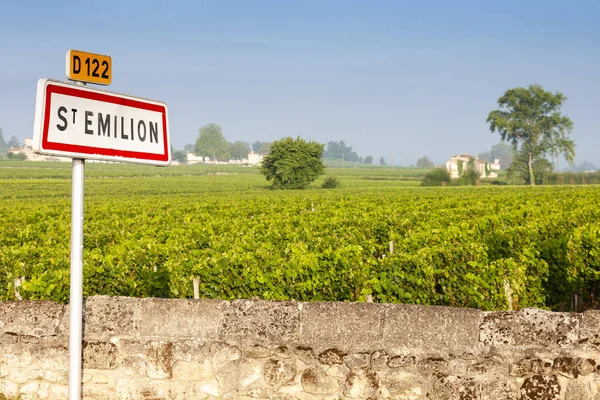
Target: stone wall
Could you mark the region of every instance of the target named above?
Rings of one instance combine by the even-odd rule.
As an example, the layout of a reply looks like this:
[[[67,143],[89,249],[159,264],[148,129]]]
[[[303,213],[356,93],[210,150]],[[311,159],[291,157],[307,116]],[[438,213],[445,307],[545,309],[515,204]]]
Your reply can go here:
[[[83,392],[85,399],[278,399],[459,399],[468,400],[535,399],[600,400],[600,312],[554,313],[534,309],[487,313],[472,309],[362,303],[312,303],[249,301],[207,301],[92,297],[87,299],[85,309]],[[68,306],[49,302],[22,302],[0,303],[0,392],[9,398],[34,399],[67,399],[68,369]]]

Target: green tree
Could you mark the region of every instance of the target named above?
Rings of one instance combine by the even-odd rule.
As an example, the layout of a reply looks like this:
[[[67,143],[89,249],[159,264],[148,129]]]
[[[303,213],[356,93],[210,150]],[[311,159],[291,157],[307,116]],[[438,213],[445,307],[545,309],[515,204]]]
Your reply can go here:
[[[370,155],[369,155],[364,158],[364,163],[367,164],[372,164],[373,162],[373,157]]]
[[[22,161],[27,160],[27,157],[25,153],[20,153],[22,152],[17,153],[13,153],[9,152],[8,154],[7,152],[7,158],[9,159]]]
[[[8,145],[4,139],[2,130],[0,127],[0,158],[4,158],[6,156],[9,149]]]
[[[506,143],[501,142],[493,145],[490,151],[484,152],[479,154],[478,157],[481,161],[492,162],[497,159],[499,160],[500,166],[502,170],[508,169],[513,159],[514,152],[512,146]]]
[[[211,123],[200,128],[198,137],[195,148],[197,155],[211,158],[214,160],[219,160],[224,161],[230,159],[230,146],[222,133],[222,129],[218,124]]]
[[[242,141],[236,141],[235,143],[231,144],[231,157],[234,159],[238,160],[245,159],[247,158],[249,153],[250,153],[250,146],[246,143]]]
[[[316,179],[324,173],[325,168],[322,158],[324,145],[311,141],[307,141],[299,137],[295,139],[287,137],[280,140],[273,142],[269,154],[264,157],[260,170],[266,177],[268,181],[272,181],[272,187],[278,189],[302,189],[306,188]]]
[[[384,157],[381,157],[380,160],[380,165],[384,166],[388,165],[387,164],[385,160]]]
[[[444,168],[436,168],[426,174],[424,179],[421,183],[421,186],[442,186],[449,185],[451,181],[451,177],[449,172]]]
[[[514,183],[521,183],[531,184],[531,177],[528,164],[528,154],[522,151],[516,153],[513,161],[507,171],[507,177]],[[545,184],[553,171],[553,165],[546,158],[538,157],[533,160],[533,169],[535,180],[534,184]]]
[[[526,88],[520,87],[509,89],[498,101],[499,109],[490,112],[487,119],[491,131],[500,133],[502,141],[510,143],[515,151],[526,153],[530,184],[534,185],[536,181],[534,167],[535,159],[542,158],[547,154],[562,154],[571,164],[575,154],[575,142],[569,138],[574,124],[569,117],[562,115],[560,110],[566,98],[562,93],[558,92],[553,93],[545,90],[539,85],[531,85]]]
[[[480,177],[480,172],[475,169],[475,159],[471,158],[467,164],[467,168],[460,173],[460,179],[464,185],[476,185],[477,181]]]
[[[187,152],[191,152],[191,153],[195,152],[195,146],[192,144],[187,144],[184,146],[184,150]]]
[[[171,159],[175,161],[177,161],[184,164],[188,162],[187,161],[186,153],[182,151],[176,150],[171,146]]]
[[[434,163],[425,156],[420,158],[419,158],[416,163],[416,167],[419,168],[432,168],[434,167]]]
[[[261,147],[263,143],[264,142],[256,141],[253,143],[252,144],[252,151],[254,152],[258,152]]]
[[[18,148],[20,147],[20,143],[17,137],[13,135],[10,139],[8,143],[8,147],[11,148]]]
[[[259,154],[264,154],[262,155],[268,154],[271,150],[272,143],[270,142],[263,142],[260,147],[258,151]]]

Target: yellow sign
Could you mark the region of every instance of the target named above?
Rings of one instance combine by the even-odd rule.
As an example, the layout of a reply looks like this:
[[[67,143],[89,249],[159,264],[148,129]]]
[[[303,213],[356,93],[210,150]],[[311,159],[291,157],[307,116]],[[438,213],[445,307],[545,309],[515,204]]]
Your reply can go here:
[[[96,54],[73,50],[68,50],[66,57],[66,74],[68,79],[76,81],[91,83],[102,85],[110,85],[112,81],[112,61],[110,56]]]

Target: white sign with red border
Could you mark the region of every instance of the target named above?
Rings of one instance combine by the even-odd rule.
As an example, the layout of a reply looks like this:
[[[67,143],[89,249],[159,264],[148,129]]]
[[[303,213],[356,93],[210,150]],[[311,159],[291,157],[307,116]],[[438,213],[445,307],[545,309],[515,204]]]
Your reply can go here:
[[[167,112],[167,107],[165,103],[98,90],[48,79],[42,79],[38,81],[33,144],[34,151],[41,154],[84,159],[123,162],[163,166],[170,165],[170,145]]]

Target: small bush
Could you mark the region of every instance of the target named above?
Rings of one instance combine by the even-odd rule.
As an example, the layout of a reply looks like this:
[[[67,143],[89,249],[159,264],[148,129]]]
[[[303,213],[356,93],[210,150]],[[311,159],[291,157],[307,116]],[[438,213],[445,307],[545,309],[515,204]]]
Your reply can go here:
[[[445,186],[450,184],[451,180],[450,173],[444,168],[436,168],[425,175],[425,179],[421,182],[421,186]]]
[[[340,180],[336,177],[332,176],[327,176],[322,184],[322,188],[328,189],[335,188],[339,187],[341,184]]]
[[[469,168],[465,171],[464,171],[460,178],[463,185],[477,185],[477,181],[478,181],[480,177],[480,173],[474,169],[473,168]]]

